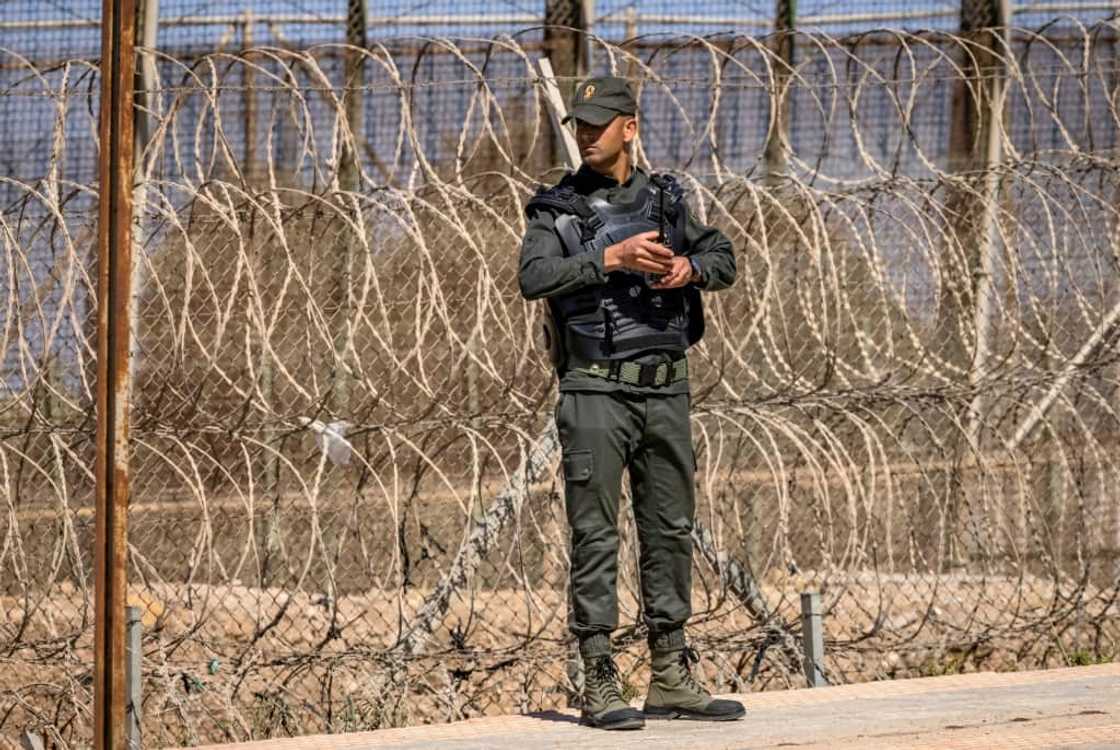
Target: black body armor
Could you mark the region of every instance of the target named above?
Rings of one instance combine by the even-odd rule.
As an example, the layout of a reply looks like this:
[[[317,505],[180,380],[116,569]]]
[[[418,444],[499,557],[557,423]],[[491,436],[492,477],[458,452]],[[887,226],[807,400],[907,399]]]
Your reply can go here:
[[[691,285],[663,291],[650,288],[648,274],[623,269],[609,273],[605,284],[550,298],[549,306],[556,325],[555,333],[565,352],[552,358],[559,370],[567,353],[585,360],[626,360],[650,349],[682,353],[703,335],[703,318],[699,291]],[[600,250],[641,232],[663,228],[667,245],[680,255],[685,249],[686,208],[679,184],[671,176],[651,175],[649,183],[630,204],[611,204],[599,198],[589,198],[576,192],[567,177],[553,188],[539,190],[525,208],[530,217],[536,210],[549,209],[557,214],[555,225],[567,256]]]

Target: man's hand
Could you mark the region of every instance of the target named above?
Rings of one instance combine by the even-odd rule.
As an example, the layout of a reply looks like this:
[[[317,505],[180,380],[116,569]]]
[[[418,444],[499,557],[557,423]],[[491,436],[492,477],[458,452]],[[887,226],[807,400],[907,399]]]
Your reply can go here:
[[[650,230],[630,237],[614,245],[607,247],[604,252],[604,271],[609,272],[625,268],[635,271],[662,274],[670,273],[678,259],[674,257],[672,251],[654,241],[659,233],[655,230]],[[682,258],[687,266],[687,259]]]
[[[673,256],[670,271],[659,280],[650,284],[650,289],[662,290],[671,289],[683,286],[691,281],[695,280],[692,266],[688,257],[684,256]]]

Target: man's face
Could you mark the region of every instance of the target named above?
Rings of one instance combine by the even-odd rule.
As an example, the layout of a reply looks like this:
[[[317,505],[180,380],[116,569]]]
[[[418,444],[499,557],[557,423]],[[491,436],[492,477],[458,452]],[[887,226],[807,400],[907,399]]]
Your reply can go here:
[[[627,115],[618,115],[606,124],[597,126],[576,118],[576,139],[583,161],[593,168],[613,164],[619,155],[635,136],[637,131],[637,122],[635,117]]]

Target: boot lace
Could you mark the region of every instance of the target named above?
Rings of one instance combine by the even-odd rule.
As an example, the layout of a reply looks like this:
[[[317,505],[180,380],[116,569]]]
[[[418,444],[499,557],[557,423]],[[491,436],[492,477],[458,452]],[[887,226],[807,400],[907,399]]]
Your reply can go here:
[[[702,695],[710,695],[709,691],[695,679],[692,673],[692,666],[699,663],[700,657],[697,651],[687,646],[680,651],[679,663],[683,674],[682,681],[687,688]]]
[[[601,698],[608,701],[612,699],[623,700],[619,683],[620,675],[610,656],[603,656],[596,659],[590,664],[589,675],[590,681]]]

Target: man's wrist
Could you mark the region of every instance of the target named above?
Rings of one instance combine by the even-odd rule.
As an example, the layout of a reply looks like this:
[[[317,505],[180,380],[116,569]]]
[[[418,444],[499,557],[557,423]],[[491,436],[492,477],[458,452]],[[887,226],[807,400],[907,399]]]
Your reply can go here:
[[[691,271],[690,283],[702,284],[703,280],[703,272],[701,266],[696,258],[689,258],[689,262]]]
[[[615,257],[618,250],[618,245],[611,245],[604,249],[603,254],[603,268],[605,273],[609,273],[618,270],[622,267],[620,261]]]

